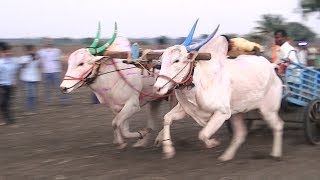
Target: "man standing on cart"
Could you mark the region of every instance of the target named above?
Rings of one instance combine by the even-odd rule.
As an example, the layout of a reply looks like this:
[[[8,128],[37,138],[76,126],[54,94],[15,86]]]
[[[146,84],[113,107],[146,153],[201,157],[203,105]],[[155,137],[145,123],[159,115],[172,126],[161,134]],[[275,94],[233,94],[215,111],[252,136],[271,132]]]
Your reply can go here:
[[[279,73],[281,74],[284,73],[285,69],[286,66],[283,64],[281,64],[283,60],[286,62],[288,62],[299,63],[296,52],[295,48],[291,45],[290,44],[287,37],[288,37],[287,33],[286,31],[281,29],[274,32],[275,44],[279,46],[280,46],[278,54],[278,58],[276,62],[275,63],[280,65]]]

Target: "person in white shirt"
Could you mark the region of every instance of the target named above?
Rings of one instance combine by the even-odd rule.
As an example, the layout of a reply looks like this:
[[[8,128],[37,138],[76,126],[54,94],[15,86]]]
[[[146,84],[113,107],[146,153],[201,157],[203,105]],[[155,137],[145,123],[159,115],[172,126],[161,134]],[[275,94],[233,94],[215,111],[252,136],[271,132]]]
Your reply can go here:
[[[16,60],[13,56],[12,50],[10,45],[4,42],[0,42],[0,95],[0,109],[3,115],[5,122],[5,124],[10,124],[14,123],[14,119],[12,115],[10,106],[14,87],[15,87],[16,83],[16,76],[18,68],[18,65]]]
[[[275,40],[275,44],[280,46],[279,51],[279,58],[277,64],[280,63],[281,60],[284,60],[296,63],[300,63],[299,62],[297,58],[297,52],[295,48],[291,45],[290,44],[287,38],[288,36],[286,31],[284,30],[277,30],[276,32],[275,30],[274,36]]]
[[[37,53],[38,58],[39,57],[42,69],[43,77],[44,77],[45,89],[45,94],[46,100],[48,104],[52,104],[51,103],[52,94],[55,93],[57,96],[57,93],[61,92],[59,90],[58,91],[60,82],[61,64],[60,60],[61,54],[61,50],[57,48],[53,47],[53,44],[51,39],[45,38],[44,41],[44,48],[40,49]],[[63,101],[63,98],[61,94],[59,94],[61,101]]]
[[[278,30],[274,32],[275,44],[280,46],[278,55],[279,53],[277,64],[279,64],[283,61],[288,62],[290,67],[294,67],[296,65],[290,65],[290,63],[296,63],[296,64],[300,63],[298,57],[297,51],[296,50],[289,42],[287,38],[288,36],[286,31],[284,30]],[[301,69],[297,69],[293,71],[294,76],[290,76],[286,81],[290,83],[298,84],[300,83],[300,79],[299,77],[301,73]],[[282,73],[284,72],[279,72]]]
[[[26,91],[26,108],[28,112],[28,116],[29,115],[35,114],[37,97],[38,85],[41,80],[40,61],[35,52],[35,47],[32,45],[26,45],[25,47],[26,55],[21,57],[20,59],[20,63],[22,67],[21,69],[20,76],[20,80],[24,82],[25,87]]]

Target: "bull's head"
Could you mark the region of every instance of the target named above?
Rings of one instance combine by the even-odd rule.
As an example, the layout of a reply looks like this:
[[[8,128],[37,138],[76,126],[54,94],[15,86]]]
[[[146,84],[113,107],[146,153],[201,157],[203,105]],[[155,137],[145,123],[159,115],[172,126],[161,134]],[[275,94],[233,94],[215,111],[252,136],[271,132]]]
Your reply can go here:
[[[102,46],[97,48],[98,43],[100,38],[100,24],[99,22],[98,29],[98,30],[95,38],[92,44],[87,48],[82,48],[77,50],[70,55],[68,61],[68,68],[63,81],[62,82],[60,86],[60,90],[64,93],[69,93],[75,89],[79,88],[80,86],[84,84],[86,79],[90,77],[95,68],[96,62],[103,58],[103,56],[95,56],[98,54],[102,52],[108,48],[114,41],[117,35],[117,25],[115,22],[115,29],[113,35],[109,41]]]
[[[195,58],[196,54],[195,52],[197,51],[210,40],[212,39],[218,30],[219,26],[215,29],[215,31],[202,41],[196,44],[190,45],[198,20],[194,24],[185,41],[180,45],[175,45],[166,49],[163,54],[161,58],[162,63],[160,72],[156,82],[154,85],[154,89],[159,95],[163,95],[173,88],[178,84],[182,83],[182,81],[186,80],[190,74],[192,64]]]

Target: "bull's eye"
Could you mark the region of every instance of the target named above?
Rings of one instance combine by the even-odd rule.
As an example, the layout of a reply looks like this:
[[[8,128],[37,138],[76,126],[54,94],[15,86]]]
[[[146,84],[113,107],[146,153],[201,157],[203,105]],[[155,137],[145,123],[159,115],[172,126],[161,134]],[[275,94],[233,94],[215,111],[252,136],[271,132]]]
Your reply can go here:
[[[179,59],[178,59],[174,61],[174,63],[178,63],[179,61]]]
[[[85,64],[83,62],[78,65],[79,66],[83,66]]]

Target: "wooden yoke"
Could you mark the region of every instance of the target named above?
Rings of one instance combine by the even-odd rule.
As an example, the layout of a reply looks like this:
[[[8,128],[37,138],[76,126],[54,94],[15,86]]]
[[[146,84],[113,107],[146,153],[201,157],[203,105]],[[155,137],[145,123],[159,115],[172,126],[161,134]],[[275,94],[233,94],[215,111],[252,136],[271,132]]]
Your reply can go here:
[[[129,58],[128,57],[128,52],[109,51],[106,51],[102,54],[105,56],[108,56],[112,58],[125,59]],[[164,52],[152,52],[152,51],[147,53],[145,58],[148,60],[158,60],[162,54]],[[211,58],[211,54],[209,53],[198,53],[197,58],[196,56],[195,60],[210,60]],[[140,51],[139,56],[140,58],[141,56],[143,51]]]

